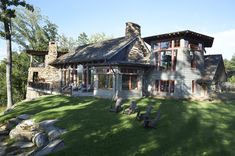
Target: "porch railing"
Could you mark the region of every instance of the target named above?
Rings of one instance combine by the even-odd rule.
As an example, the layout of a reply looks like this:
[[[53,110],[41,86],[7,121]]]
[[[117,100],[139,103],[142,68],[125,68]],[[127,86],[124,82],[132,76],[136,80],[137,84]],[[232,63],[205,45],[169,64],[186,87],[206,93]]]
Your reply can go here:
[[[46,91],[52,90],[50,83],[46,83],[36,82],[28,82],[28,86],[33,88],[43,90],[48,90]]]

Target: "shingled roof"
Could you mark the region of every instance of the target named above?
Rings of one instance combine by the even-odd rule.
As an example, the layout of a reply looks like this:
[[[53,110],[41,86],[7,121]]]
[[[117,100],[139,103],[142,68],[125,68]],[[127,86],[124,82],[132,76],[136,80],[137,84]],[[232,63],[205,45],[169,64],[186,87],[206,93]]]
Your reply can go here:
[[[216,54],[218,55],[206,55],[204,56],[205,66],[205,76],[211,79],[212,81],[214,77],[218,66],[220,62],[221,60],[222,62],[222,55],[220,54]]]
[[[123,49],[129,45],[137,39],[137,37],[129,37],[131,38],[123,37],[119,37],[121,38],[117,38],[104,41],[86,45],[80,46],[75,49],[75,51],[67,53],[68,54],[63,55],[53,62],[52,65],[64,64],[65,62],[66,64],[73,63],[80,63],[96,61],[103,61],[111,59],[113,56]]]

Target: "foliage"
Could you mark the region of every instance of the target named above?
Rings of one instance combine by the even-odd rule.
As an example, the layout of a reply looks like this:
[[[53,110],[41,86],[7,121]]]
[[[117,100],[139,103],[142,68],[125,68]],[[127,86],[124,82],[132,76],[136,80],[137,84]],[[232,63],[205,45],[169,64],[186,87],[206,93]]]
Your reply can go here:
[[[25,2],[25,0],[1,0],[0,3],[0,21],[3,25],[4,29],[0,29],[0,34],[6,41],[7,60],[6,61],[6,78],[7,96],[7,109],[10,109],[13,104],[12,87],[12,19],[16,17],[15,12],[15,8],[19,6],[23,7],[31,11],[35,10],[34,9],[33,6],[30,5]]]
[[[76,41],[74,38],[65,36],[64,34],[59,36],[59,50],[64,51],[70,51],[74,50],[77,46],[81,46],[84,45],[98,42],[102,41],[113,38],[109,36],[108,36],[104,33],[96,33],[90,36],[90,38],[86,33],[82,32],[84,33],[80,33]]]
[[[154,106],[154,110],[152,114],[154,116],[157,110],[161,110],[161,116],[156,129],[144,129],[142,123],[135,120],[135,114],[129,115],[111,113],[108,111],[112,102],[111,100],[91,97],[81,97],[77,98],[73,97],[57,96],[47,96],[37,100],[21,103],[13,111],[6,115],[0,117],[0,123],[20,114],[27,113],[34,114],[33,118],[37,121],[58,118],[57,126],[64,128],[68,131],[63,136],[67,148],[51,155],[119,155],[117,156],[140,155],[152,156],[159,155],[189,156],[200,155],[235,155],[235,142],[234,137],[235,133],[235,129],[234,125],[235,117],[234,113],[235,109],[234,101],[226,101],[228,102],[218,101],[211,102],[205,101],[195,101],[168,99],[156,99],[146,98],[137,100],[140,110],[144,111],[148,102]],[[125,101],[125,105],[130,103],[130,101]]]
[[[227,60],[225,59],[224,61],[226,70],[228,71],[231,70],[235,70],[235,54],[234,54],[231,59],[232,60]]]
[[[29,59],[26,53],[24,52],[23,52],[19,54],[15,52],[13,54],[13,71],[12,75],[13,79],[13,93],[14,97],[13,102],[18,102],[24,99],[25,99],[26,92],[26,88],[28,71],[29,63]],[[6,89],[6,73],[5,75],[6,67],[6,61],[4,60],[0,62],[0,87],[1,85],[0,94],[0,106],[4,106],[7,102],[6,100],[7,96]]]
[[[57,25],[48,20],[46,17],[42,16],[39,9],[37,8],[32,12],[22,8],[16,10],[16,17],[13,21],[13,41],[23,48],[26,49],[43,50],[47,50],[49,41],[53,41],[57,40],[58,36],[58,34]]]
[[[77,46],[77,44],[75,40],[71,37],[67,37],[66,35],[62,34],[63,35],[59,35],[58,44],[58,49],[61,51],[70,51],[74,50]]]
[[[234,84],[235,84],[235,75],[231,77],[227,80],[231,83]]]

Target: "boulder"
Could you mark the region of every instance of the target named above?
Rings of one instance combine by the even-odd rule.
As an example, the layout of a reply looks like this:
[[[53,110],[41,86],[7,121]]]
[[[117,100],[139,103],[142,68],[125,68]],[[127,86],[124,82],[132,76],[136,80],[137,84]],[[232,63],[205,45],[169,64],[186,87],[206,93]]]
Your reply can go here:
[[[30,131],[26,130],[23,130],[19,128],[14,128],[14,129],[10,131],[9,135],[11,139],[22,140],[32,141],[31,140],[32,138],[35,133],[35,132]]]
[[[7,130],[0,130],[0,136],[5,136],[9,134],[9,131]]]
[[[46,134],[41,132],[40,132],[36,134],[35,135],[32,139],[32,141],[36,146],[40,148],[40,147],[44,147],[48,142],[48,138]]]
[[[21,142],[16,142],[12,145],[10,146],[19,148],[23,149],[26,148],[30,148],[34,146],[35,145],[31,142],[27,141],[19,141]]]
[[[18,116],[17,119],[21,120],[25,120],[29,119],[32,115],[26,114],[22,114]]]
[[[54,125],[58,120],[57,119],[53,119],[51,120],[46,120],[39,122],[39,127],[43,129],[47,129],[45,128],[50,127]]]
[[[24,120],[13,129],[11,130],[9,134],[11,139],[12,138],[13,138],[17,140],[26,140],[31,141],[33,136],[37,133],[37,124],[32,120]]]
[[[58,151],[64,148],[64,146],[65,146],[63,141],[59,139],[57,140],[55,140],[51,142],[41,150],[36,153],[35,156],[43,156],[48,154],[54,152]]]
[[[50,141],[52,141],[59,138],[64,132],[65,131],[58,128],[54,127],[49,131],[48,131],[47,135],[48,135]]]

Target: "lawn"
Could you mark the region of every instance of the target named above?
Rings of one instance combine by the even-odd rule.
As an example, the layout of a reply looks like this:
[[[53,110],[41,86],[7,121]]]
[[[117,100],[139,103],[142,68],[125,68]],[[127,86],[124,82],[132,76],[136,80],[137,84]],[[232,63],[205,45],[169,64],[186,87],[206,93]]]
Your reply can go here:
[[[111,113],[109,111],[111,101],[106,99],[81,97],[77,98],[62,96],[47,96],[34,101],[25,102],[18,104],[14,111],[4,116],[0,116],[0,123],[5,121],[10,118],[19,114],[26,113],[34,114],[34,118],[38,121],[57,118],[59,119],[58,126],[66,128],[68,132],[62,136],[66,145],[65,149],[51,155],[82,155],[80,156],[91,155],[102,156],[109,155],[126,156],[139,155],[154,156],[158,155],[175,156],[190,156],[201,155],[205,156],[210,155],[235,155],[235,101],[223,102],[193,101],[183,100],[155,99],[147,98],[137,100],[141,110],[145,110],[146,104],[151,103],[154,107],[153,116],[158,109],[162,114],[157,129],[147,129],[143,128],[142,123],[135,120],[135,115],[127,115]],[[125,105],[131,102],[125,101]]]

